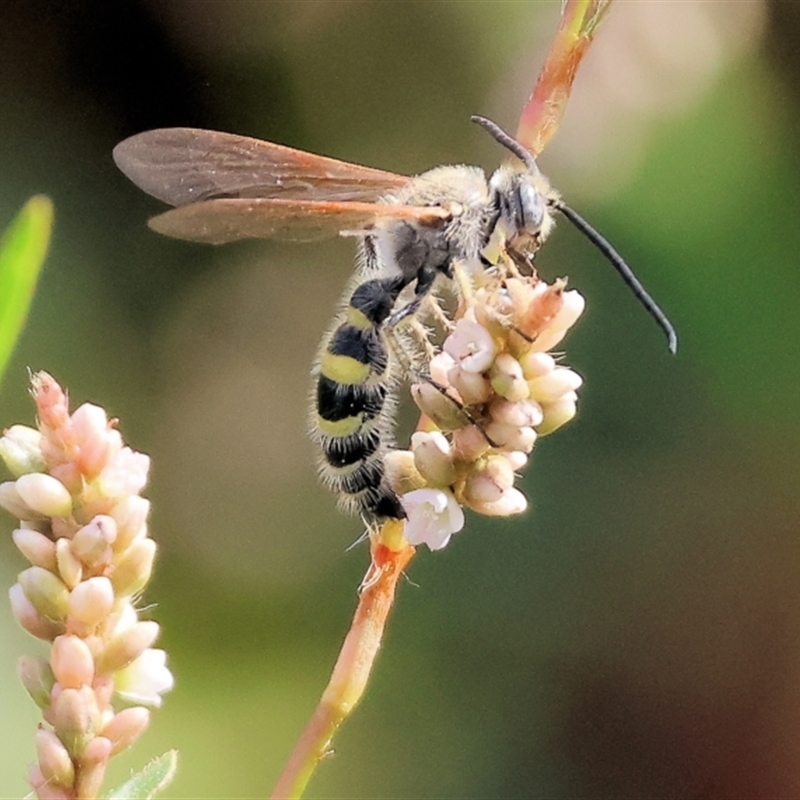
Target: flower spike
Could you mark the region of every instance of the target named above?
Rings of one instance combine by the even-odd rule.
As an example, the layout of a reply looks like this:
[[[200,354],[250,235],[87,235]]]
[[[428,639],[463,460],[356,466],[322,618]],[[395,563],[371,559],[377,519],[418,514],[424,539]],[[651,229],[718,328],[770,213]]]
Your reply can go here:
[[[48,660],[22,656],[17,670],[24,685],[42,711],[45,722],[36,733],[37,762],[28,775],[37,798],[90,799],[98,796],[109,759],[132,744],[149,724],[150,708],[160,706],[162,694],[172,689],[173,679],[165,664],[165,651],[151,648],[160,631],[157,622],[138,619],[135,601],[149,579],[156,548],[146,529],[147,501],[137,495],[146,482],[149,458],[124,446],[119,432],[100,407],[84,404],[70,415],[66,395],[52,377],[43,372],[32,375],[32,394],[38,408],[39,430],[14,425],[0,439],[0,456],[16,479],[0,484],[0,505],[20,519],[13,541],[32,566],[22,571],[10,593],[13,612],[26,631],[52,644]]]

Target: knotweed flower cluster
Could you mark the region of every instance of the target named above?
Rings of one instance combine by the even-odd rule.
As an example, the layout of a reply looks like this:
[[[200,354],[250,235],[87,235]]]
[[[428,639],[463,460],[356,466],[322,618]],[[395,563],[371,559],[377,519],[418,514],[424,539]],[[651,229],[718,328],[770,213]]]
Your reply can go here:
[[[455,324],[429,365],[432,382],[421,382],[412,387],[412,395],[424,415],[421,427],[412,437],[411,451],[394,451],[387,455],[387,472],[407,514],[403,536],[412,545],[426,543],[430,549],[441,549],[464,524],[463,506],[488,516],[509,516],[526,510],[527,499],[514,485],[517,471],[526,464],[538,436],[552,432],[575,416],[580,375],[560,364],[548,351],[555,347],[584,310],[584,298],[576,291],[566,291],[563,279],[549,286],[535,275],[522,277],[515,269],[508,277],[478,272],[473,279],[463,273],[461,281],[464,297],[456,316]]]
[[[131,745],[147,726],[150,712],[145,706],[160,706],[161,694],[171,688],[173,679],[165,664],[165,652],[151,648],[160,630],[157,622],[139,619],[134,603],[149,579],[156,549],[145,525],[150,503],[138,494],[146,483],[149,458],[128,448],[102,408],[85,403],[70,416],[66,396],[55,380],[43,372],[31,378],[39,421],[38,429],[15,425],[0,438],[0,455],[16,479],[0,484],[0,505],[20,520],[12,539],[31,565],[21,573],[9,593],[14,614],[27,632],[52,644],[48,657],[22,656],[18,669],[23,684],[42,710],[45,723],[36,733],[37,762],[28,775],[38,798],[50,800],[97,797],[109,758]]]

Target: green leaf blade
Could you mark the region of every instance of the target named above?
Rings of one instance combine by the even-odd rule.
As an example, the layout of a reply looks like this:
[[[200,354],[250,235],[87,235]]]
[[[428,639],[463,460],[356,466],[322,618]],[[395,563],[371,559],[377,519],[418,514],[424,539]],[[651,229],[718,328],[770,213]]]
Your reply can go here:
[[[51,200],[42,194],[30,198],[0,238],[0,380],[4,372],[11,354],[26,320],[38,278],[48,250],[53,220],[53,205]]]
[[[177,767],[177,751],[170,750],[147,764],[144,768],[108,794],[108,800],[148,800],[167,787],[174,777]]]

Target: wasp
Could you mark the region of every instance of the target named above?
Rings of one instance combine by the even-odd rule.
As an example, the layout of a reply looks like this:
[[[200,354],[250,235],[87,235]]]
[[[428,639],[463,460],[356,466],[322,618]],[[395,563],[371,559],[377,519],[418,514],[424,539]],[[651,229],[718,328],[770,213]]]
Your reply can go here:
[[[123,173],[145,192],[175,207],[148,221],[154,231],[179,239],[216,244],[249,238],[276,238],[304,241],[345,233],[358,239],[356,269],[336,315],[321,344],[315,368],[310,434],[318,449],[320,478],[337,496],[340,507],[371,521],[406,517],[402,505],[386,479],[383,457],[394,445],[392,433],[399,381],[407,369],[396,353],[394,330],[405,321],[417,319],[440,284],[452,283],[457,264],[473,270],[494,269],[501,250],[513,263],[532,266],[534,256],[553,228],[555,213],[560,212],[599,248],[668,337],[670,351],[676,352],[677,336],[671,323],[609,242],[564,202],[540,171],[530,151],[494,123],[480,116],[472,117],[515,157],[488,177],[479,167],[442,165],[411,178],[243,136],[190,128],[159,129],[134,135],[117,145],[112,156]]]

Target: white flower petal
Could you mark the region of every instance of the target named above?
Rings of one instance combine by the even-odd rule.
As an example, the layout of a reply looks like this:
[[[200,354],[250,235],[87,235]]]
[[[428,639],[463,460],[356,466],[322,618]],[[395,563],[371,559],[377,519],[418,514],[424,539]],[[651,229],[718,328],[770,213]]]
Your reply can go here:
[[[449,541],[453,533],[460,531],[464,524],[464,512],[451,492],[439,489],[422,488],[405,494],[400,499],[407,516],[404,527],[404,536],[411,545],[425,544],[432,550],[442,549]]]
[[[478,373],[487,370],[494,360],[496,353],[496,347],[491,335],[483,326],[463,318],[457,322],[454,330],[447,338],[443,345],[443,350],[456,360],[465,371]]]
[[[115,691],[121,698],[131,703],[160,707],[162,700],[161,695],[172,689],[175,680],[166,665],[166,654],[164,650],[150,648],[146,650],[126,668],[117,672],[115,676]]]

